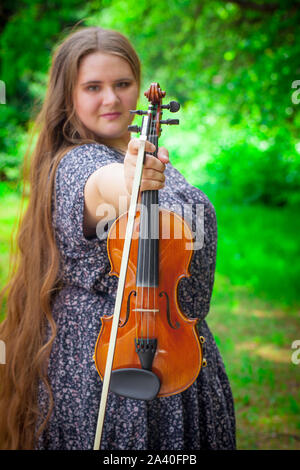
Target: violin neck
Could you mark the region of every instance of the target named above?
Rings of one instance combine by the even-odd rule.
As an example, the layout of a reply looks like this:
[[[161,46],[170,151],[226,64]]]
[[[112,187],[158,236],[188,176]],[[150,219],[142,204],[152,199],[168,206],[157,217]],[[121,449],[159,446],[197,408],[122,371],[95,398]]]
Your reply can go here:
[[[148,190],[142,192],[141,202],[142,202],[140,214],[140,227],[138,249],[138,257],[136,277],[136,286],[147,287],[158,287],[159,257],[159,248],[158,244],[159,236],[159,211],[158,190]],[[158,138],[157,134],[148,136],[148,140],[156,146],[156,150],[154,154],[157,158]]]

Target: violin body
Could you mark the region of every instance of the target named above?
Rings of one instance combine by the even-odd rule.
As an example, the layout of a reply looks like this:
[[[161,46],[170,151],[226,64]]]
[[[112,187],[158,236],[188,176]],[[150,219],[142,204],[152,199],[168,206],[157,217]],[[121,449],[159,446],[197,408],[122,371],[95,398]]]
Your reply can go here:
[[[197,319],[188,318],[181,312],[178,300],[177,287],[181,278],[190,276],[189,267],[193,252],[191,248],[193,241],[192,233],[187,223],[176,213],[159,208],[158,273],[158,282],[156,286],[137,286],[137,275],[140,216],[140,211],[136,212],[133,234],[130,251],[116,344],[112,370],[131,368],[142,368],[152,370],[158,377],[160,381],[159,398],[179,393],[186,389],[197,379],[202,363],[202,342],[200,341],[196,325]],[[124,213],[111,226],[108,236],[107,247],[111,268],[110,275],[119,276],[128,214]],[[113,315],[102,316],[102,324],[96,345],[94,358],[99,375],[103,378],[109,344]],[[155,351],[147,355],[146,361],[137,351],[139,347],[148,349],[153,347],[155,341]]]

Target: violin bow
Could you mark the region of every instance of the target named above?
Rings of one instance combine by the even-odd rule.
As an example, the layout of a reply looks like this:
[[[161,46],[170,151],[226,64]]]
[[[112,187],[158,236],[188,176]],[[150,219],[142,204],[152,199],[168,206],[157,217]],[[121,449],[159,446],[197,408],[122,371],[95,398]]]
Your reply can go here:
[[[120,317],[121,308],[124,290],[131,243],[137,204],[143,168],[145,148],[147,134],[143,132],[139,138],[139,147],[133,184],[127,224],[124,244],[121,265],[118,285],[115,304],[111,331],[106,364],[103,382],[98,418],[94,444],[94,450],[99,450],[101,441],[107,401],[111,376],[113,360]],[[148,126],[147,120],[148,116],[146,116],[145,122],[145,126]]]

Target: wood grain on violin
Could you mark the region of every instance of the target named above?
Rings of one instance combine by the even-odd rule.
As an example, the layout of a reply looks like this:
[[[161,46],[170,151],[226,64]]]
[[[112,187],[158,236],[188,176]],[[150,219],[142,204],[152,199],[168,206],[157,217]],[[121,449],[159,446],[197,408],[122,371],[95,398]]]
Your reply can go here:
[[[166,396],[178,393],[189,387],[196,379],[200,371],[202,360],[202,349],[196,326],[198,320],[187,318],[180,310],[177,293],[177,288],[180,278],[190,276],[188,269],[193,251],[186,249],[187,243],[192,243],[193,238],[187,223],[178,215],[164,209],[159,209],[159,224],[158,255],[157,259],[150,249],[140,256],[145,259],[146,269],[141,273],[136,272],[144,269],[138,263],[139,237],[133,237],[131,247],[120,319],[119,329],[113,364],[113,369],[132,368],[143,368],[141,357],[143,353],[138,353],[137,343],[149,351],[148,356],[153,355],[151,364],[146,364],[160,379],[160,388],[158,396]],[[111,275],[119,275],[125,234],[123,229],[126,225],[127,214],[123,214],[112,226],[109,233],[107,246],[111,267]],[[95,358],[99,374],[103,379],[111,328],[112,316],[102,316],[103,322],[95,349]],[[140,213],[138,212],[136,218],[134,230],[135,235],[140,233]],[[144,277],[146,281],[138,283],[144,285],[138,285],[136,280]],[[163,226],[169,237],[162,237]],[[156,271],[155,266],[157,262],[158,268],[158,280],[155,275]],[[150,264],[154,274],[150,274]],[[174,238],[181,234],[182,238]],[[154,349],[153,340],[156,340]],[[150,261],[146,261],[149,255]]]

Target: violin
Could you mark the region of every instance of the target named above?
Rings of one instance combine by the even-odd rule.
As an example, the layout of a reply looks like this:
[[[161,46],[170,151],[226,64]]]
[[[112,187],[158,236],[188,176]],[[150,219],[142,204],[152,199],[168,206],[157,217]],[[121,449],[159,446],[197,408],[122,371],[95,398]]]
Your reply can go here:
[[[150,103],[147,111],[135,110],[130,112],[144,116],[141,127],[129,126],[130,131],[140,132],[140,144],[129,210],[114,221],[109,230],[107,241],[107,250],[111,268],[110,274],[119,277],[114,314],[102,316],[102,324],[96,344],[94,358],[96,368],[103,382],[97,429],[94,448],[99,449],[108,391],[130,398],[146,400],[173,395],[185,391],[196,379],[204,362],[202,345],[205,339],[199,335],[196,325],[199,319],[187,318],[180,309],[177,290],[180,279],[190,276],[189,267],[193,252],[193,235],[187,222],[176,213],[159,207],[158,190],[141,191],[141,205],[137,205],[145,152],[146,139],[157,146],[153,156],[157,156],[158,143],[162,124],[179,124],[178,120],[172,119],[162,120],[162,109],[168,109],[172,112],[177,112],[181,106],[175,100],[164,106],[162,100],[166,93],[162,91],[158,83],[152,83],[150,87],[144,94]]]

